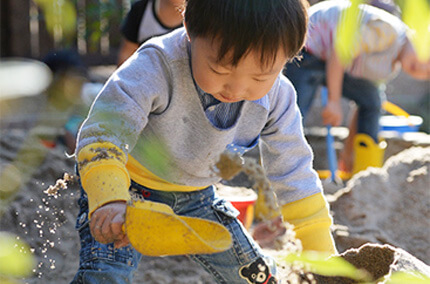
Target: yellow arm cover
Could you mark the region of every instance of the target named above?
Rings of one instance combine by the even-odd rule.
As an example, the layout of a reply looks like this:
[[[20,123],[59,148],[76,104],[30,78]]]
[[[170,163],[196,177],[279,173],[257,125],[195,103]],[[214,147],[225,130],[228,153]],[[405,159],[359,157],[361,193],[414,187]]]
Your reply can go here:
[[[302,242],[303,250],[311,250],[325,252],[332,254],[336,253],[336,250],[330,229],[332,223],[332,219],[329,213],[328,205],[321,192],[297,201],[283,205],[281,209],[284,220],[294,225],[294,230],[296,233],[296,237]]]
[[[127,201],[131,199],[128,191],[130,184],[130,177],[125,165],[126,158],[124,153],[118,147],[111,143],[102,142],[104,143],[94,143],[86,146],[80,150],[77,156],[78,164],[82,187],[88,195],[89,207],[89,217],[91,217],[92,213],[98,208],[112,201]]]

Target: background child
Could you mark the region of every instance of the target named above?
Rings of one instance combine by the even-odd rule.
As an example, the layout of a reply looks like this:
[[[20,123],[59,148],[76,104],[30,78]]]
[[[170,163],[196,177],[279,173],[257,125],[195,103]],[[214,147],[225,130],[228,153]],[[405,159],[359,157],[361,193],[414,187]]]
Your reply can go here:
[[[141,44],[152,37],[162,35],[182,25],[182,15],[180,10],[183,6],[184,0],[142,0],[134,2],[122,25],[121,30],[123,37],[118,59],[118,65],[120,65],[130,56],[134,53]]]
[[[384,89],[382,83],[394,76],[401,66],[404,72],[417,79],[424,80],[430,78],[430,62],[420,62],[411,43],[408,28],[399,18],[383,10],[364,4],[360,5],[360,25],[359,30],[361,34],[356,49],[351,51],[354,55],[353,61],[347,66],[342,65],[334,50],[334,43],[338,22],[343,11],[349,7],[350,1],[323,1],[310,7],[309,12],[308,38],[303,53],[303,58],[299,64],[295,62],[287,65],[284,73],[292,82],[297,89],[298,104],[304,117],[307,113],[319,86],[326,85],[328,90],[328,102],[322,113],[323,123],[337,126],[342,123],[343,115],[341,105],[342,96],[354,101],[358,107],[358,113],[357,132],[366,134],[378,142],[379,122],[382,101],[385,97]],[[342,166],[344,170],[350,171],[352,167],[352,157],[343,157],[346,161]]]
[[[73,282],[98,281],[121,283],[129,282],[141,256],[128,243],[127,237],[122,230],[127,202],[130,198],[129,190],[144,196],[146,200],[167,204],[179,215],[203,218],[220,223],[229,230],[233,238],[233,246],[225,252],[207,255],[191,255],[190,257],[210,272],[219,283],[255,283],[248,275],[255,273],[261,282],[274,283],[275,266],[272,260],[265,256],[237,219],[237,212],[231,205],[215,194],[213,184],[221,180],[210,170],[226,149],[244,152],[255,146],[261,137],[262,160],[268,176],[290,221],[296,221],[305,248],[335,252],[329,228],[331,221],[318,177],[312,166],[312,153],[304,137],[293,85],[281,74],[284,65],[302,48],[306,32],[306,2],[299,0],[219,0],[213,1],[187,0],[185,12],[185,28],[148,41],[114,73],[96,99],[79,133],[76,156],[83,191],[80,201],[81,208],[77,224],[81,239],[80,267]]]
[[[182,17],[180,9],[183,5],[183,0],[142,0],[134,3],[131,8],[121,27],[121,31],[123,35],[121,47],[118,56],[118,66],[136,51],[140,44],[154,36],[165,34],[182,25]],[[73,153],[76,145],[76,137],[80,124],[82,123],[95,96],[101,88],[99,83],[89,83],[84,83],[81,94],[82,98],[73,102],[80,103],[65,126],[66,131],[64,139],[70,153]],[[63,50],[61,51],[54,51],[48,54],[45,59],[49,67],[55,68],[54,73],[64,74],[67,68],[73,70],[79,68],[84,72],[85,77],[89,77],[88,72],[77,53],[70,50]]]

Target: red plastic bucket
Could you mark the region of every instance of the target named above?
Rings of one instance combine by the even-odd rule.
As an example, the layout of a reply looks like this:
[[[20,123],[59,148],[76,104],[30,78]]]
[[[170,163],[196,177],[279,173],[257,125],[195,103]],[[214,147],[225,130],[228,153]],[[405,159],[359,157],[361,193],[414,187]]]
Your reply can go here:
[[[257,194],[251,189],[243,187],[234,187],[222,185],[217,185],[219,195],[223,197],[231,203],[239,212],[238,220],[241,221],[245,228],[249,229],[252,224],[254,216],[254,205],[257,199]]]
[[[252,224],[254,216],[254,205],[256,201],[256,197],[252,199],[248,200],[230,200],[231,204],[240,212],[238,218],[247,229],[249,229]]]

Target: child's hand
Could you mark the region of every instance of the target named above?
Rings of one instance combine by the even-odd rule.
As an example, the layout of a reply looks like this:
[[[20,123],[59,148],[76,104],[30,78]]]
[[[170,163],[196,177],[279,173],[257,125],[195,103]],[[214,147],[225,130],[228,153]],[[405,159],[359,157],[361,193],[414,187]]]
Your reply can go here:
[[[253,233],[253,237],[261,247],[266,248],[270,248],[274,247],[277,239],[282,236],[286,233],[286,227],[281,216],[279,216],[269,221],[261,222],[256,225]]]
[[[112,202],[101,207],[96,210],[92,215],[90,222],[90,227],[91,233],[95,239],[97,241],[104,244],[114,243],[115,248],[120,248],[125,246],[129,244],[129,241],[122,228],[125,221],[126,206],[125,202]]]
[[[343,117],[343,113],[341,104],[340,100],[338,101],[331,101],[329,100],[326,106],[323,110],[321,116],[322,114],[323,123],[324,125],[339,126],[342,122]]]

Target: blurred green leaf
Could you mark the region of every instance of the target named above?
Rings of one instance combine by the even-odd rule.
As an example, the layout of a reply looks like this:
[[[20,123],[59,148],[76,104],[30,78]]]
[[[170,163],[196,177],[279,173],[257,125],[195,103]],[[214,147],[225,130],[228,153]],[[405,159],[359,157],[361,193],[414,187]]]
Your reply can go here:
[[[335,39],[334,47],[337,55],[340,61],[345,65],[349,64],[352,60],[359,45],[358,43],[359,37],[359,27],[360,21],[359,4],[363,3],[363,0],[351,0],[351,5],[346,9],[342,13],[338,22],[337,31],[337,35]]]
[[[35,260],[33,254],[31,253],[28,245],[10,233],[6,232],[0,232],[0,275],[14,277],[24,277],[29,276],[35,266]]]
[[[407,272],[399,271],[401,272],[396,272],[392,274],[390,278],[387,280],[386,284],[406,284],[404,283],[411,284],[426,284],[430,283],[430,277],[418,272]]]
[[[414,31],[414,35],[412,39],[412,43],[417,51],[418,58],[422,61],[427,61],[430,57],[430,6],[427,0],[410,0],[403,2],[403,21]]]
[[[328,255],[324,253],[314,252],[310,251],[306,251],[299,255],[295,254],[290,254],[283,259],[286,263],[291,264],[299,264],[303,266],[305,271],[307,271],[325,276],[333,276],[346,277],[357,280],[365,281],[369,281],[370,277],[368,273],[364,270],[358,269],[350,263],[339,256],[334,256],[328,257]]]
[[[166,170],[171,167],[172,161],[169,151],[166,146],[165,142],[163,142],[161,138],[157,137],[154,135],[146,136],[145,143],[140,143],[135,146],[134,151],[143,157],[145,157],[145,159],[151,166],[151,172],[159,176],[167,177],[170,173]]]
[[[50,34],[53,35],[58,31],[61,31],[64,36],[69,37],[75,35],[76,27],[76,21],[77,15],[74,3],[67,0],[34,0],[40,6],[44,13],[47,29]]]

